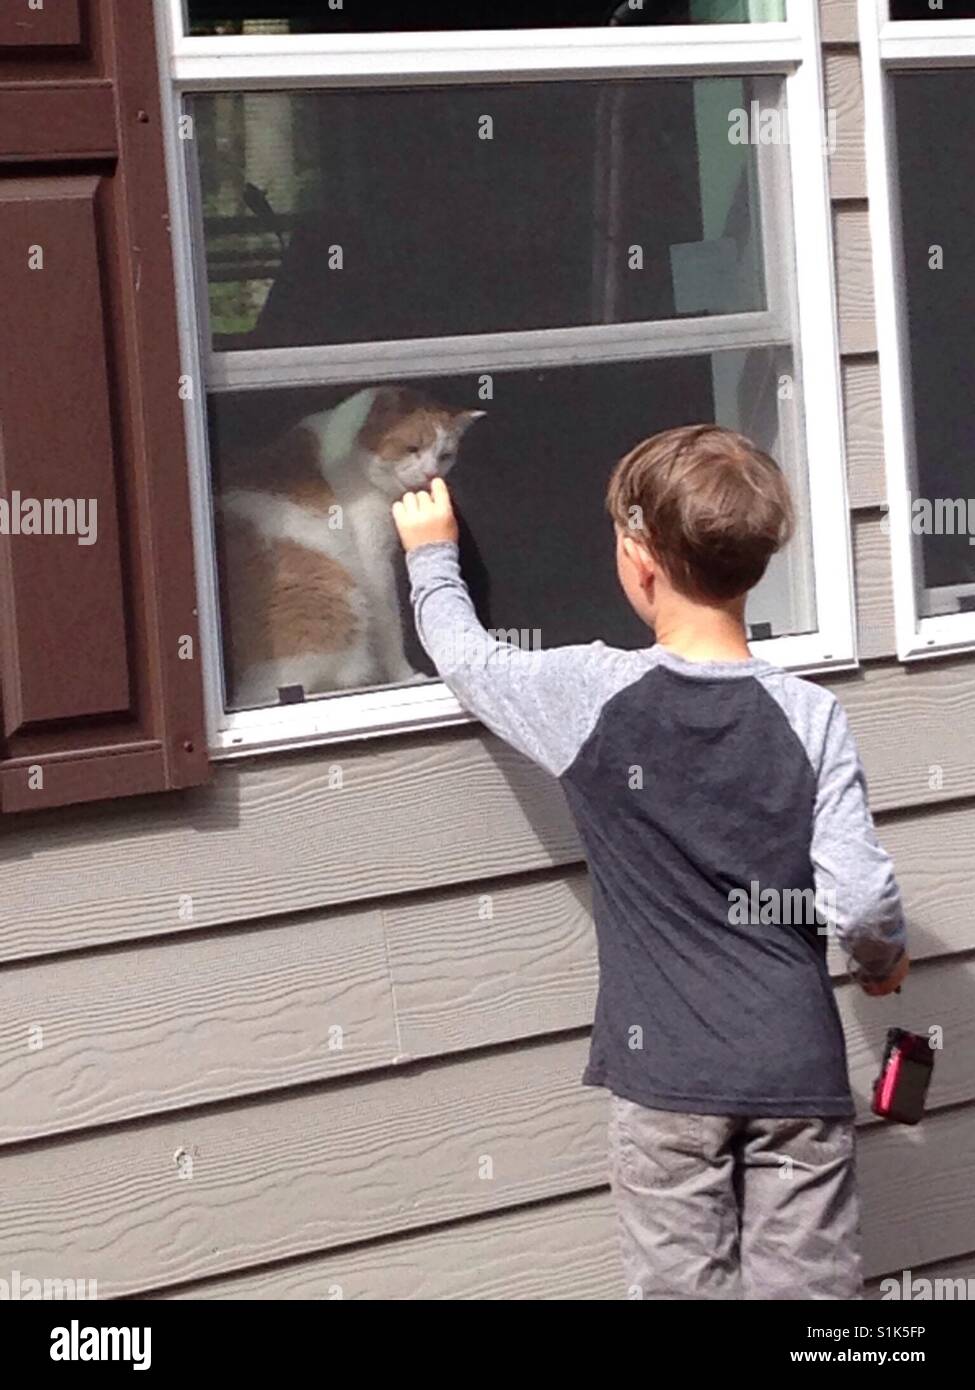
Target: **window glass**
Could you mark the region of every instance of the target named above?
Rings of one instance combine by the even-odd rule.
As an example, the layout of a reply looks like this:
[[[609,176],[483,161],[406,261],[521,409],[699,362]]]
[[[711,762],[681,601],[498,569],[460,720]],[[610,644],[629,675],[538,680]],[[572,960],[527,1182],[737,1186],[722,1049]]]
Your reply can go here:
[[[215,349],[332,344],[706,316],[765,308],[757,184],[759,133],[746,124],[757,89],[752,79],[721,78],[638,81],[530,83],[376,91],[202,93],[190,101],[201,185],[211,324]]]
[[[785,457],[801,517],[806,515],[803,461],[790,441],[802,435],[789,353],[761,348],[662,359],[396,382],[438,407],[438,420],[456,419],[467,425],[448,476],[461,519],[463,569],[483,623],[517,641],[546,647],[598,639],[628,647],[648,644],[650,636],[630,611],[616,581],[612,525],[603,509],[606,484],[615,460],[645,436],[670,426],[713,419],[746,432],[777,457]],[[367,387],[336,387],[216,393],[209,404],[228,703],[231,708],[251,708],[334,691],[401,683],[433,674],[412,630],[402,561],[392,536],[387,489],[402,488],[410,441],[424,437],[413,396],[388,401],[381,423],[353,434]],[[806,521],[750,601],[748,616],[756,638],[814,630],[809,530]],[[332,502],[308,479],[326,455]],[[476,422],[452,413],[473,409],[486,412]]]
[[[975,0],[890,0],[890,18],[895,21],[954,20],[975,18]]]
[[[975,458],[972,427],[972,326],[975,321],[975,244],[970,231],[975,223],[975,72],[965,69],[892,74],[899,172],[898,178],[908,330],[915,470],[911,492],[911,521],[921,586],[920,611],[926,616],[975,606]]]
[[[234,34],[245,32],[334,33],[476,30],[624,25],[655,25],[776,21],[784,19],[784,0],[186,0],[190,32],[197,35]]]

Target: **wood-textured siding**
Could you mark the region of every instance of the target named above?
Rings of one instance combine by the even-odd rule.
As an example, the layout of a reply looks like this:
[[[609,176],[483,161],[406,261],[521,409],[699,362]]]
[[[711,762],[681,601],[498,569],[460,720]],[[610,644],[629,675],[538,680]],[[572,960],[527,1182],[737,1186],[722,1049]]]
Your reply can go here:
[[[102,1296],[160,1289],[228,1273],[597,1188],[605,1183],[607,1102],[603,1093],[578,1085],[588,1043],[580,1036],[477,1053],[393,1075],[170,1117],[4,1155],[5,1215],[0,1231],[0,1263],[37,1278],[64,1272],[96,1279]],[[864,1253],[869,1276],[975,1251],[975,1104],[934,1109],[919,1132],[869,1122],[859,1132],[859,1164],[864,1203]]]
[[[97,1278],[102,1295],[152,1293],[178,1298],[609,1299],[625,1297],[605,1181],[605,1097],[579,1086],[595,984],[594,941],[578,840],[557,785],[475,727],[221,766],[211,788],[50,813],[0,826],[0,1184],[0,1264],[31,1274]],[[867,1268],[872,1280],[909,1267],[915,1276],[975,1278],[975,1043],[972,901],[975,885],[975,663],[958,657],[902,668],[894,658],[890,565],[864,164],[864,133],[854,0],[821,0],[827,101],[837,114],[832,169],[848,474],[863,669],[834,679],[860,744],[882,839],[894,855],[910,918],[916,968],[902,996],[870,1001],[844,979],[842,957],[831,957],[859,1109]],[[867,1106],[884,1032],[891,1022],[944,1029],[929,1117],[917,1132],[875,1123]]]

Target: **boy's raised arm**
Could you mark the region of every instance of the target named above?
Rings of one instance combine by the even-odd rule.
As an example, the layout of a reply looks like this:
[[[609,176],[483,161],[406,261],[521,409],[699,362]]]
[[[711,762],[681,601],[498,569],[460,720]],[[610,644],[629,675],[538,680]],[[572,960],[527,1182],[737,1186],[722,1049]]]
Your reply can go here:
[[[406,553],[417,632],[440,677],[464,706],[504,740],[557,776],[570,764],[598,714],[602,698],[600,673],[605,674],[605,664],[599,657],[608,651],[601,643],[541,650],[525,650],[494,638],[480,623],[460,570],[456,525],[445,483],[435,477],[429,493],[409,494],[392,509]]]
[[[428,542],[407,555],[417,633],[441,678],[466,709],[507,742],[558,777],[569,766],[585,737],[587,714],[593,723],[598,713],[598,694],[586,677],[601,644],[565,647],[548,650],[526,650],[496,639],[481,625],[460,572],[458,549],[455,541]]]

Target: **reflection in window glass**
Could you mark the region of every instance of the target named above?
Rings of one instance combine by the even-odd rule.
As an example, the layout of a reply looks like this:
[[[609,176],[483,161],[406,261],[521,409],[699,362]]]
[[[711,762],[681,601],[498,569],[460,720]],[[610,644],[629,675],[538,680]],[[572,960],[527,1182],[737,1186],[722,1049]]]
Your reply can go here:
[[[214,347],[224,349],[369,341],[666,319],[760,309],[765,307],[756,173],[757,155],[771,156],[747,121],[757,89],[751,79],[723,78],[640,81],[535,83],[388,91],[216,93],[193,97]]]
[[[192,35],[237,34],[244,32],[337,33],[474,30],[598,26],[779,21],[784,19],[784,0],[337,0],[200,0],[187,0],[186,6]]]
[[[890,0],[890,18],[895,21],[952,20],[975,18],[975,0]]]
[[[342,690],[400,684],[432,676],[408,615],[405,574],[390,515],[391,502],[407,488],[422,486],[433,471],[447,474],[462,521],[462,564],[482,620],[488,628],[526,630],[544,647],[595,639],[632,648],[650,640],[619,592],[604,497],[609,474],[617,459],[643,437],[667,427],[712,419],[741,430],[785,462],[801,518],[807,514],[803,464],[789,441],[801,434],[798,404],[782,386],[793,379],[789,355],[774,349],[492,374],[492,399],[479,400],[478,377],[443,377],[376,388],[342,387],[215,394],[209,400],[228,705],[247,709]],[[809,531],[805,521],[751,600],[748,615],[756,638],[814,630]]]
[[[916,539],[921,584],[920,611],[926,616],[975,605],[975,456],[973,452],[972,364],[975,317],[975,244],[970,231],[975,223],[975,72],[962,69],[897,73],[890,78],[894,96],[913,412],[915,475],[912,491],[912,529]]]

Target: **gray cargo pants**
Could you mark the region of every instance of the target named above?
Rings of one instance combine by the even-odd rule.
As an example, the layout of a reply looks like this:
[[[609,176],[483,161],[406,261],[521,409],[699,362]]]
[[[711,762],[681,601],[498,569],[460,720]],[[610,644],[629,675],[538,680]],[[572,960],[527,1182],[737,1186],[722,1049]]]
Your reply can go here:
[[[649,1109],[611,1095],[610,1169],[628,1296],[637,1299],[831,1299],[852,1300],[862,1298],[859,1211],[855,1177],[855,1141],[853,1120],[811,1118],[753,1118],[692,1114]]]

